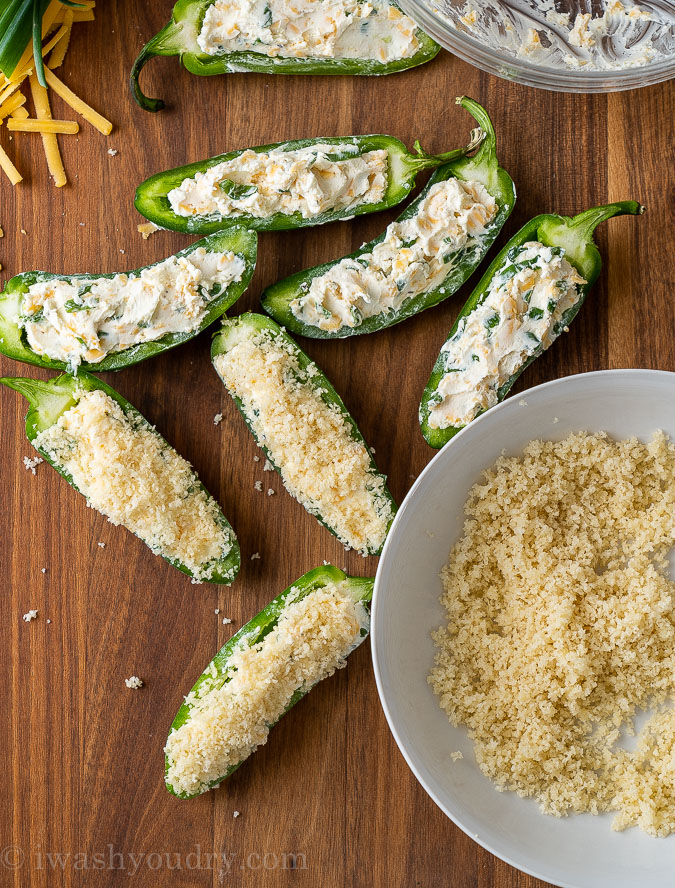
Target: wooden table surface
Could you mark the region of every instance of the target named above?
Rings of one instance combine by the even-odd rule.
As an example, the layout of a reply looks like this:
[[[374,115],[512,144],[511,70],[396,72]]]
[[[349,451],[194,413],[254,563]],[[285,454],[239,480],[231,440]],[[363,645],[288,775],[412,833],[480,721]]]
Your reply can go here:
[[[275,728],[268,743],[217,791],[180,802],[164,791],[162,749],[174,712],[206,663],[233,632],[295,578],[326,559],[356,574],[373,575],[378,561],[347,552],[254,461],[255,445],[209,362],[209,333],[195,341],[134,368],[105,376],[192,462],[236,529],[242,548],[242,570],[233,588],[192,584],[125,530],[109,524],[45,464],[32,476],[21,461],[33,453],[22,430],[26,403],[14,392],[2,389],[0,433],[2,526],[0,559],[4,591],[0,605],[1,809],[0,884],[19,886],[110,886],[133,877],[135,886],[238,886],[530,888],[543,885],[488,854],[446,819],[416,783],[389,732],[378,701],[367,643],[350,658],[349,667],[321,685]],[[170,2],[144,4],[113,0],[100,4],[98,21],[77,28],[62,76],[73,89],[116,123],[108,140],[83,123],[79,137],[60,137],[70,185],[57,191],[48,180],[39,137],[24,135],[3,143],[27,177],[16,189],[0,181],[0,258],[4,276],[35,268],[62,272],[127,270],[165,257],[189,243],[185,236],[161,231],[145,242],[136,231],[135,184],[156,171],[235,148],[291,138],[385,132],[437,152],[463,144],[472,123],[454,104],[456,94],[469,94],[485,104],[496,125],[501,160],[518,185],[518,204],[498,244],[539,211],[575,212],[594,204],[635,197],[649,208],[645,217],[612,219],[597,232],[604,272],[571,330],[526,372],[518,389],[569,374],[606,368],[641,367],[675,370],[672,208],[672,84],[609,96],[571,96],[531,90],[486,75],[444,53],[422,69],[378,79],[273,77],[246,75],[198,79],[182,70],[175,59],[155,60],[142,80],[148,90],[169,100],[168,110],[153,116],[140,110],[131,99],[126,80],[135,54],[169,17]],[[433,362],[469,287],[446,303],[384,333],[328,343],[302,342],[341,393],[368,441],[398,503],[433,454],[418,431],[417,403]],[[382,231],[395,212],[303,231],[261,235],[256,277],[234,310],[256,309],[262,287],[294,271],[344,254]],[[1,359],[1,374],[47,377],[48,373]],[[134,673],[145,680],[143,690],[128,691],[123,680]],[[258,478],[279,493],[271,498],[253,488]],[[72,117],[54,97],[54,117]],[[25,624],[22,613],[38,608],[38,620]]]

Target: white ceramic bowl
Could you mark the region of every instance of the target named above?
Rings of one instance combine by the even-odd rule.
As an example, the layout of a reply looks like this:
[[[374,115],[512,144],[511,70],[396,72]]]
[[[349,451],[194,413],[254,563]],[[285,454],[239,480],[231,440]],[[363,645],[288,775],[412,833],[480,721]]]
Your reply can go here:
[[[451,726],[426,680],[435,652],[430,632],[444,622],[439,574],[462,530],[463,508],[470,488],[503,451],[517,456],[530,439],[562,439],[574,430],[605,431],[617,439],[635,435],[646,441],[659,428],[675,438],[675,373],[644,370],[614,370],[576,375],[541,385],[511,398],[474,421],[438,453],[417,480],[400,509],[389,534],[378,568],[372,611],[372,644],[374,668],[381,702],[397,744],[420,783],[439,807],[475,841],[513,866],[563,888],[660,888],[674,884],[675,836],[657,840],[634,828],[618,834],[610,829],[612,815],[578,815],[560,819],[541,814],[535,801],[525,800],[510,792],[499,793],[477,767],[465,729]],[[453,764],[448,753],[460,749],[464,758]]]

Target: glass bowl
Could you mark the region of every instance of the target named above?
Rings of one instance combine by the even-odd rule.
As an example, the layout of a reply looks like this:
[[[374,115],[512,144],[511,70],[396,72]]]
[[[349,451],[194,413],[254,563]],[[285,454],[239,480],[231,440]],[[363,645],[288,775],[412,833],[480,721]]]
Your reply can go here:
[[[668,0],[646,0],[638,5],[629,0],[399,0],[401,7],[431,36],[451,53],[491,74],[530,86],[565,92],[592,93],[621,91],[654,84],[675,77],[675,3]]]

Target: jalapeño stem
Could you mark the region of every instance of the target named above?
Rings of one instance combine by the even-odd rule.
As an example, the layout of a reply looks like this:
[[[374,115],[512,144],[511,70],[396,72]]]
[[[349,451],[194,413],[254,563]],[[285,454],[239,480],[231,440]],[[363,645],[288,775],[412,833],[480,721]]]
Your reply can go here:
[[[180,54],[183,49],[179,39],[182,28],[172,20],[146,44],[134,62],[130,75],[130,85],[135,99],[139,106],[147,111],[156,112],[162,109],[165,105],[164,101],[158,98],[151,98],[145,95],[141,89],[139,82],[139,78],[141,71],[148,61],[154,57],[162,55],[166,56]]]
[[[19,392],[27,398],[33,408],[40,404],[40,395],[48,397],[52,397],[56,395],[72,396],[72,385],[60,386],[54,384],[53,381],[46,381],[27,378],[1,377],[0,383],[5,385]]]
[[[600,223],[614,216],[623,214],[640,215],[645,212],[645,208],[635,201],[623,201],[606,205],[590,208],[573,217],[568,224],[569,228],[573,230],[586,241],[590,240],[595,229]]]
[[[496,134],[491,119],[483,107],[476,101],[466,96],[457,96],[455,103],[471,114],[478,123],[483,135],[480,146],[473,159],[476,165],[497,165],[496,154]]]
[[[469,154],[481,144],[487,135],[480,126],[471,131],[470,141],[465,147],[436,155],[430,154],[424,151],[419,141],[415,141],[414,145],[415,155],[408,155],[404,160],[405,166],[416,172],[429,168],[435,168],[443,164],[457,160]]]

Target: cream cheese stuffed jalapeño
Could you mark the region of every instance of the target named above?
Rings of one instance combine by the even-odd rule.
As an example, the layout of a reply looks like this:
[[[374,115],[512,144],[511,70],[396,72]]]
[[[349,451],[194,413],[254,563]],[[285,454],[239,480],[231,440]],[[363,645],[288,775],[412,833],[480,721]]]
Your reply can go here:
[[[435,305],[454,294],[480,264],[512,211],[515,201],[515,186],[508,173],[498,163],[494,128],[485,110],[471,98],[459,97],[456,102],[473,115],[485,137],[475,155],[458,157],[439,167],[421,193],[379,237],[347,256],[295,274],[268,287],[263,294],[262,305],[269,314],[291,331],[313,338],[341,338],[381,330]]]
[[[191,465],[175,451],[136,409],[114,389],[86,372],[80,372],[77,377],[64,374],[48,381],[11,377],[1,378],[0,382],[20,392],[29,400],[30,408],[26,417],[26,435],[41,458],[51,464],[72,486],[86,497],[88,505],[105,515],[111,523],[125,526],[143,541],[151,550],[197,582],[231,584],[240,567],[240,552],[236,537],[216,501],[208,494]]]
[[[165,749],[165,782],[169,792],[181,799],[191,798],[217,786],[234,771],[261,745],[266,742],[271,728],[315,685],[345,664],[346,657],[366,638],[369,627],[369,604],[372,595],[374,579],[348,576],[336,567],[328,565],[310,571],[298,579],[237,632],[219,651],[198,679],[174,718]]]
[[[342,400],[321,370],[274,321],[264,315],[247,313],[224,322],[222,330],[213,338],[212,364],[269,461],[265,468],[278,470],[287,491],[346,546],[365,556],[380,553],[397,507],[386,485],[386,476],[378,471],[370,449]]]
[[[10,279],[0,297],[0,352],[16,360],[48,368],[77,372],[79,368],[98,371],[115,370],[135,364],[193,338],[224,313],[246,290],[256,264],[257,238],[256,233],[240,228],[233,228],[196,243],[158,263],[125,273],[63,275],[38,271],[25,272]]]
[[[598,223],[617,215],[643,213],[643,208],[635,201],[625,201],[589,209],[572,218],[553,214],[540,215],[531,220],[512,237],[488,268],[459,314],[437,359],[422,398],[419,415],[423,436],[432,447],[440,448],[478,415],[504,399],[519,376],[562,332],[566,332],[601,270],[601,257],[592,237]]]
[[[139,75],[145,64],[155,56],[177,56],[188,71],[198,75],[252,72],[272,74],[316,74],[383,75],[414,67],[433,59],[441,47],[423,32],[395,4],[386,0],[288,0],[257,0],[245,3],[240,0],[180,0],[174,6],[170,22],[146,44],[133,65],[129,82],[136,101],[145,110],[155,112],[164,107],[164,101],[144,96],[139,84]]]
[[[466,147],[438,155],[429,155],[416,143],[413,154],[397,139],[387,135],[371,135],[306,139],[269,144],[231,152],[154,175],[139,185],[136,192],[135,204],[140,213],[160,227],[195,234],[207,234],[236,224],[256,230],[278,230],[313,226],[387,209],[401,202],[413,189],[418,172],[461,158],[480,144],[484,134],[477,128]]]

